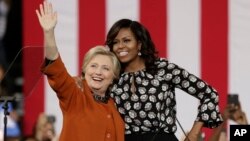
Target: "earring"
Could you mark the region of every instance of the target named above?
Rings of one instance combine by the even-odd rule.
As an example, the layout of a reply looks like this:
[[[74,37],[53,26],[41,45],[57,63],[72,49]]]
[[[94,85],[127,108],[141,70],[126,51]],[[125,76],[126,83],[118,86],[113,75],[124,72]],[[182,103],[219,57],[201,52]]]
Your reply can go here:
[[[138,52],[138,56],[141,56],[142,55],[141,52]]]

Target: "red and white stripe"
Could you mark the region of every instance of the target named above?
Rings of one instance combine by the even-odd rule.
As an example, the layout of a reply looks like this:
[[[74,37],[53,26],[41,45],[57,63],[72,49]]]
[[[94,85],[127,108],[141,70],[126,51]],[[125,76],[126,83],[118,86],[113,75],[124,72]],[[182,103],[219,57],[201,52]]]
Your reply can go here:
[[[56,38],[60,53],[69,72],[73,75],[79,75],[80,73],[83,56],[88,49],[98,44],[103,44],[105,40],[105,36],[108,30],[114,22],[121,18],[128,18],[142,22],[148,28],[157,47],[160,52],[160,57],[165,57],[207,81],[217,89],[220,95],[220,105],[222,110],[226,103],[226,97],[228,93],[238,93],[243,107],[248,117],[250,117],[249,102],[246,101],[250,99],[248,91],[250,76],[250,66],[248,62],[250,59],[250,13],[250,1],[244,0],[191,0],[187,1],[183,0],[159,0],[155,1],[149,0],[72,0],[53,0],[52,2],[56,11],[58,12],[58,21],[56,29]],[[57,120],[56,125],[57,133],[60,133],[62,119],[62,115],[58,105],[58,101],[55,94],[48,85],[47,80],[42,77],[37,77],[36,85],[27,81],[33,77],[29,66],[37,66],[31,61],[29,53],[24,53],[24,77],[25,81],[24,90],[25,100],[24,131],[25,135],[30,133],[38,113],[43,112],[56,115]],[[23,43],[24,47],[31,46],[41,46],[37,56],[42,56],[36,62],[42,63],[43,59],[42,44],[43,46],[43,34],[34,11],[42,1],[23,0]],[[177,89],[177,110],[178,118],[185,131],[190,130],[197,113],[197,100]],[[178,127],[177,137],[180,138],[184,135]],[[211,130],[205,129],[206,136],[211,135]]]

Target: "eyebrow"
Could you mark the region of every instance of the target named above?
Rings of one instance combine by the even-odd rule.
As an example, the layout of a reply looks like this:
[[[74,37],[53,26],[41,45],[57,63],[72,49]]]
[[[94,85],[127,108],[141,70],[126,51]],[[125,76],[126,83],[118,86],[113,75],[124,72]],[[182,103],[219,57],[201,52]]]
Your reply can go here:
[[[126,37],[122,37],[122,39],[127,38],[133,38],[133,36],[124,36]],[[116,37],[114,40],[118,40]]]
[[[103,64],[105,65],[100,65],[101,66],[105,66],[111,68],[111,66],[109,65]],[[90,65],[94,64],[95,65],[99,65],[98,63],[92,62],[94,63],[90,63]]]

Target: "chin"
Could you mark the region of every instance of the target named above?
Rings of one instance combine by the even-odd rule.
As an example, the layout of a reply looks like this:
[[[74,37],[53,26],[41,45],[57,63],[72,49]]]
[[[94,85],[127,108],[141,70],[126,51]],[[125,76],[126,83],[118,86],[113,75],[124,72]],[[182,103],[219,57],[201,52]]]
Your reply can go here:
[[[119,60],[121,63],[126,63],[130,61],[129,59],[124,57],[120,57]]]
[[[101,90],[101,87],[97,87],[94,86],[91,88],[98,91]]]

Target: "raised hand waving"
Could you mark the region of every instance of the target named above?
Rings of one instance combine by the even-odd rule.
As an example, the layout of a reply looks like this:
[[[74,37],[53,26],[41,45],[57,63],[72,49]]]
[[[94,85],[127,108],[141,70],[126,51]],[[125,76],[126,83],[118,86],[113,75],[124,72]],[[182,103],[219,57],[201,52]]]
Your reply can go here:
[[[57,14],[54,10],[53,12],[53,7],[51,3],[46,0],[42,3],[44,4],[40,4],[40,9],[38,10],[37,8],[36,13],[37,15],[41,26],[45,32],[49,31],[54,30],[55,27],[57,22]]]

